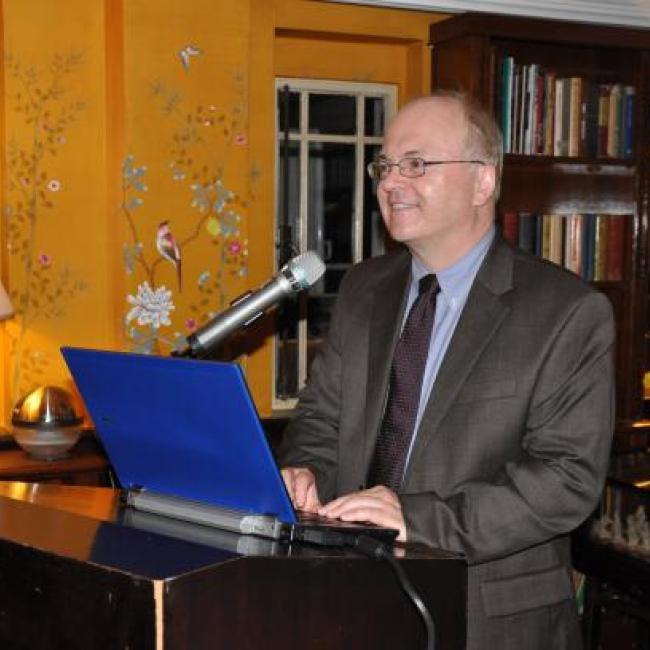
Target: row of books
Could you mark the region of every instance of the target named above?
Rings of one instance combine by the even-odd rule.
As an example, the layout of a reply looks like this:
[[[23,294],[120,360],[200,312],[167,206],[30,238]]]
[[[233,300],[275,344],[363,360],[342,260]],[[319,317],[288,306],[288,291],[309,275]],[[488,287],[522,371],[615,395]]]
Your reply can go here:
[[[539,64],[519,64],[510,55],[501,61],[501,80],[499,88],[499,114],[504,143],[504,152],[515,154],[628,159],[633,156],[633,131],[636,95],[636,87],[619,83],[597,83],[578,76],[560,77],[555,71],[543,69]]]
[[[501,226],[504,237],[511,243],[527,251],[564,267],[588,281],[619,281],[623,279],[626,215],[592,214],[537,214],[526,212],[505,212],[501,218]]]

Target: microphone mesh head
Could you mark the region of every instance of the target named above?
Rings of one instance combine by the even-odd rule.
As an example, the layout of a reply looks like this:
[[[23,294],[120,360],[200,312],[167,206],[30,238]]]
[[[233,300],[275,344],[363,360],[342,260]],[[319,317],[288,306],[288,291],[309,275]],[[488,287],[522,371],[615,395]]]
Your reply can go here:
[[[315,283],[323,274],[325,270],[325,265],[318,255],[312,251],[308,251],[291,259],[286,265],[294,279],[299,285],[299,289],[304,289],[309,287]]]

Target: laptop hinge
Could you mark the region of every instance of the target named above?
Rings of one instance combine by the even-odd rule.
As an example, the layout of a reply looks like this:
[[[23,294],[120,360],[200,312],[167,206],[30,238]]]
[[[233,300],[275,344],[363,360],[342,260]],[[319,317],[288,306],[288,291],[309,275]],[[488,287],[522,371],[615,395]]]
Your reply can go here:
[[[171,496],[140,489],[129,489],[123,496],[126,505],[136,509],[182,520],[214,527],[242,534],[252,534],[275,539],[286,539],[290,534],[291,526],[283,523],[276,517],[272,515],[257,515],[178,497]]]

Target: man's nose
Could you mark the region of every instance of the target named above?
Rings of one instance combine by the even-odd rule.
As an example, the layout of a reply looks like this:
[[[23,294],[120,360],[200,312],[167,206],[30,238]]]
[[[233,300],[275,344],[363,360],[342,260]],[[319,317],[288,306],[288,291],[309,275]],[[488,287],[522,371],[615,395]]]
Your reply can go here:
[[[380,187],[386,191],[391,191],[392,188],[398,187],[403,185],[406,180],[405,177],[400,174],[398,166],[394,165],[389,168],[386,174],[380,182]]]

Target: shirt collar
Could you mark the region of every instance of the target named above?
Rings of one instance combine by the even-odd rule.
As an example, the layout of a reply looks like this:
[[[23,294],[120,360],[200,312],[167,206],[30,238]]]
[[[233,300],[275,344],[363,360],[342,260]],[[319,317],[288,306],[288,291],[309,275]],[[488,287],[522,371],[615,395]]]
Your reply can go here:
[[[488,231],[470,251],[452,265],[441,271],[436,273],[441,292],[450,304],[463,299],[468,293],[475,276],[495,236],[495,229],[493,225]],[[421,278],[425,275],[433,272],[418,258],[412,255],[412,278],[411,283],[417,293],[417,286]]]

